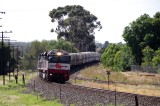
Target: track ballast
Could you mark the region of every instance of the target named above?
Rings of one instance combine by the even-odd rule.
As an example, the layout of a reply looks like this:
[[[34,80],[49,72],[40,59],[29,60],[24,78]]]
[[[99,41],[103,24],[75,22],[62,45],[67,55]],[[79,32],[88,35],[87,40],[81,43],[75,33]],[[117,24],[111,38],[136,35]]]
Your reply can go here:
[[[126,106],[136,106],[135,100],[135,96],[139,97],[138,98],[138,102],[139,106],[160,106],[160,97],[147,96],[143,95],[138,95],[129,93],[119,92],[112,91],[108,90],[99,89],[86,87],[75,85],[73,85],[69,83],[64,84],[60,84],[52,82],[49,82],[45,81],[38,77],[34,77],[36,78],[31,79],[27,86],[27,92],[25,93],[29,93],[33,92],[38,95],[43,97],[44,98],[49,100],[60,99],[60,102],[64,104],[66,105],[64,106],[68,106],[71,104],[76,104],[76,106],[93,106],[99,104],[99,105],[101,104],[105,106],[106,106],[109,104],[122,104]]]

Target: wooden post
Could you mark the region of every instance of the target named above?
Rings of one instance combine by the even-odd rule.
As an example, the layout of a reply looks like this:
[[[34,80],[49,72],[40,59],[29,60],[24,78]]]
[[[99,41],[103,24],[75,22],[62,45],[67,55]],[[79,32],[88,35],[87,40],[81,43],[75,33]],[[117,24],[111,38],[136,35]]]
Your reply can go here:
[[[18,82],[18,77],[19,76],[15,75],[16,85]]]
[[[136,94],[135,96],[135,106],[139,106],[138,102],[138,98]]]
[[[35,79],[34,81],[34,94],[35,92]]]
[[[116,95],[116,87],[115,90],[115,106],[117,106]]]
[[[108,77],[108,91],[109,89],[109,79],[110,71],[106,71],[106,73]]]
[[[13,64],[13,77],[15,75],[14,72],[15,64]],[[14,45],[13,47],[13,60],[14,58]]]
[[[23,83],[25,86],[25,79],[24,74],[22,75]]]

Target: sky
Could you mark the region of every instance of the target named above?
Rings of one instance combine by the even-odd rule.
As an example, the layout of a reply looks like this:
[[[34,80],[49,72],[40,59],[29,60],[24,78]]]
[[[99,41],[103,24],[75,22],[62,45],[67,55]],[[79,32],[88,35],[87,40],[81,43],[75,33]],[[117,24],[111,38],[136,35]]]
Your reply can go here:
[[[0,0],[0,11],[2,12],[3,11],[7,13],[3,14],[0,14],[0,25],[2,25],[2,27],[0,27],[0,32],[5,31],[11,31],[14,33],[9,33],[4,35],[10,37],[11,40],[15,40],[19,41],[30,42],[36,40],[56,40],[57,38],[57,34],[55,33],[51,33],[50,31],[55,25],[55,24],[51,22],[51,18],[49,16],[49,12],[53,9],[57,9],[57,7],[63,7],[67,5],[81,5],[86,10],[90,11],[90,13],[96,16],[101,23],[102,27],[103,28],[99,31],[95,30],[95,39],[97,42],[104,43],[105,41],[109,41],[111,43],[115,43],[124,42],[122,36],[124,28],[130,24],[128,23],[130,23],[145,13],[150,15],[150,17],[154,17],[153,16],[156,12],[160,11],[160,0]]]

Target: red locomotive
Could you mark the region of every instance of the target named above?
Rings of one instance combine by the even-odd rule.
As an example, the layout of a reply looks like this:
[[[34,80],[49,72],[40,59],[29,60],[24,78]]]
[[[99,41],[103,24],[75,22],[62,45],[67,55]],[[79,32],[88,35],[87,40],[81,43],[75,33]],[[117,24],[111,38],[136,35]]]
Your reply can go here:
[[[38,65],[37,65],[39,72],[39,77],[43,78],[47,80],[52,80],[60,82],[64,82],[69,80],[70,70],[72,65],[73,66],[88,63],[88,62],[99,61],[100,57],[100,54],[96,52],[88,52],[72,53],[68,53],[67,51],[56,49],[50,51],[41,53],[38,58]]]

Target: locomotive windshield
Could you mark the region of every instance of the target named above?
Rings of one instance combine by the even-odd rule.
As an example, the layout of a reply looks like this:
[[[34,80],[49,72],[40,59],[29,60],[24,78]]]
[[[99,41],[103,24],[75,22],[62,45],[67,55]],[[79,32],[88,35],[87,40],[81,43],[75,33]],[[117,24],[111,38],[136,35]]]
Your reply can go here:
[[[49,62],[52,63],[70,63],[70,56],[49,56],[48,59]]]

